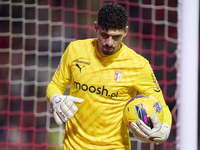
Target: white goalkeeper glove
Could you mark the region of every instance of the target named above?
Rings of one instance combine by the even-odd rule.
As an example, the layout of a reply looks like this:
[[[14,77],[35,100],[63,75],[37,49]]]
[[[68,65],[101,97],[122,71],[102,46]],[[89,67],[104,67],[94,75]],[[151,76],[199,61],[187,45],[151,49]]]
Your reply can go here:
[[[150,115],[151,120],[153,124],[153,128],[152,129],[145,124],[142,120],[138,119],[137,120],[137,124],[136,124],[133,122],[131,123],[129,131],[138,139],[144,142],[149,143],[161,143],[167,140],[169,136],[170,132],[170,127],[167,123],[163,123],[161,124],[158,118],[155,113],[154,113]]]
[[[68,121],[69,119],[73,118],[75,111],[76,113],[78,109],[77,107],[74,103],[74,102],[77,103],[82,103],[84,100],[80,98],[75,97],[67,95],[55,94],[50,98],[51,112],[53,112],[54,117],[55,121],[58,125],[60,125],[64,122]]]

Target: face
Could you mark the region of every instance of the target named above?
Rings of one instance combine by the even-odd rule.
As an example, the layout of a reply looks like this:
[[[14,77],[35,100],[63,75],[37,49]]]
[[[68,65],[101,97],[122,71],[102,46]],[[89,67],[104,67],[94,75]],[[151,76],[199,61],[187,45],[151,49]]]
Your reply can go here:
[[[119,30],[111,29],[107,31],[102,28],[103,27],[98,26],[97,22],[95,22],[94,25],[95,32],[97,33],[98,43],[98,51],[101,53],[106,55],[110,55],[115,53],[120,50],[121,46],[121,43],[123,39],[126,35],[128,30],[128,25],[125,30]]]

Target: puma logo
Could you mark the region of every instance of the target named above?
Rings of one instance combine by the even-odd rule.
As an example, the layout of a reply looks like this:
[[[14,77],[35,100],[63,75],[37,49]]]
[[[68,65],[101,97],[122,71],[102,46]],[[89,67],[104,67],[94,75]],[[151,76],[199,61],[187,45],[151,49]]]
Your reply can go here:
[[[86,66],[84,66],[80,67],[77,63],[76,65],[79,69],[81,74],[81,69],[84,67]]]

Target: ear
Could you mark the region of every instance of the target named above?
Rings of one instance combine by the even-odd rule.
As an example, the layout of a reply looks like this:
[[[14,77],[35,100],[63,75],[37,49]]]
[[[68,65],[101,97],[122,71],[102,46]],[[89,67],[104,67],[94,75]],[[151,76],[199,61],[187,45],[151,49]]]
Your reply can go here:
[[[130,27],[126,26],[126,29],[124,31],[124,38],[126,36],[128,32],[128,28]]]
[[[98,24],[96,20],[94,23],[94,29],[96,33],[98,29]]]

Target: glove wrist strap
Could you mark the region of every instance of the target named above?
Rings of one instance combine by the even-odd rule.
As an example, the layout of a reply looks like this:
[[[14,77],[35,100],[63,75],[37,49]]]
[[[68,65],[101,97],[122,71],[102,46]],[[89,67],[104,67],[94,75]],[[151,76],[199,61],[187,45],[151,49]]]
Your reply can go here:
[[[54,98],[58,96],[63,96],[61,94],[57,93],[53,95],[52,95],[50,99],[50,103],[54,103],[52,102],[56,99]]]

